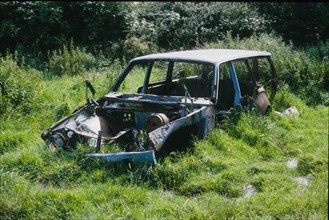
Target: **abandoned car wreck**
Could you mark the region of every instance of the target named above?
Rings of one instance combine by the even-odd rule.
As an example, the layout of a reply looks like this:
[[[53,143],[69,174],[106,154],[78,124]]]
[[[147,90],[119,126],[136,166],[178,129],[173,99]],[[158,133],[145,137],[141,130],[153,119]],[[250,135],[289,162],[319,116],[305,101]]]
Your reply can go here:
[[[96,157],[106,161],[118,161],[147,162],[156,163],[156,155],[171,150],[174,145],[193,135],[203,138],[210,133],[219,119],[224,115],[229,115],[233,112],[245,109],[249,111],[254,110],[264,115],[272,109],[268,96],[272,98],[275,94],[277,83],[277,77],[270,53],[258,51],[226,49],[202,49],[146,55],[132,59],[116,80],[107,94],[94,100],[95,91],[90,83],[86,80],[86,104],[76,109],[73,114],[62,119],[40,135],[47,143],[50,148],[63,148],[69,146],[74,148],[79,141],[95,147],[95,151],[84,155],[88,157]],[[109,146],[119,144],[122,149],[118,152],[106,152],[100,153],[101,145]],[[91,99],[88,95],[89,90],[93,94]]]

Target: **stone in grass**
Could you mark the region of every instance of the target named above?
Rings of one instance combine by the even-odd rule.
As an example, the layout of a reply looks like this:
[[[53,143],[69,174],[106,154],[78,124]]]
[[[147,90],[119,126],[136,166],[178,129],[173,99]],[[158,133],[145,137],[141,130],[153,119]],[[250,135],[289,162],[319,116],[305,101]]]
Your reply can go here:
[[[254,186],[250,184],[248,184],[248,185],[244,187],[244,191],[245,193],[243,197],[244,198],[249,198],[253,196],[257,191],[257,188]]]
[[[287,167],[290,168],[297,168],[298,161],[296,160],[298,159],[290,159],[287,163]]]
[[[310,179],[306,177],[302,176],[298,177],[295,177],[294,180],[300,185],[304,186],[308,186],[310,182]]]

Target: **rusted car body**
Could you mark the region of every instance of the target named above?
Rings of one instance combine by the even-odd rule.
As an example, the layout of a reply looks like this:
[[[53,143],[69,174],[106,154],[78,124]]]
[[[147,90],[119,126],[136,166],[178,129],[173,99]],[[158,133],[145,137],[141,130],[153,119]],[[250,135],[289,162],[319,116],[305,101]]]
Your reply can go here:
[[[172,146],[193,135],[203,138],[211,132],[217,122],[221,117],[243,109],[250,111],[254,109],[264,115],[272,109],[268,96],[273,97],[276,91],[277,77],[270,53],[258,51],[225,49],[201,49],[197,50],[171,52],[141,56],[131,60],[114,83],[107,94],[97,99],[88,97],[88,90],[92,91],[93,97],[95,92],[90,83],[86,80],[86,96],[87,104],[74,111],[72,115],[62,119],[47,130],[41,136],[48,144],[50,148],[58,148],[68,146],[74,147],[79,142],[84,142],[95,147],[95,151],[84,156],[95,157],[109,161],[140,161],[156,163],[156,155],[164,151],[172,150]],[[118,144],[122,147],[120,152],[107,152],[99,153],[102,145],[110,146],[113,144]]]

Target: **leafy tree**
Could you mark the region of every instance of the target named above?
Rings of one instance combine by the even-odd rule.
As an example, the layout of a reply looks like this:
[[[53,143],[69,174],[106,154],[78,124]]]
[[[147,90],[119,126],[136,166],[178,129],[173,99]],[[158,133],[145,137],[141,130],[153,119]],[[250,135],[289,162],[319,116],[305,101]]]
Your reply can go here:
[[[11,2],[0,2],[0,40],[5,42],[0,48],[3,52],[6,49],[15,50],[19,45],[32,51],[36,54],[41,51],[44,52],[49,49],[53,49],[62,44],[67,40],[67,23],[62,20],[63,9],[55,2],[20,2],[15,1]]]
[[[258,15],[257,11],[251,4],[243,3],[213,2],[164,2],[158,3],[146,2],[141,4],[137,9],[135,14],[132,15],[131,35],[142,39],[147,42],[155,42],[159,47],[170,49],[183,47],[184,48],[191,48],[199,44],[225,38],[227,31],[232,31],[233,36],[240,35],[240,37],[247,37],[254,33],[264,31],[266,20]]]
[[[14,2],[0,2],[0,53],[5,54],[8,49],[10,53],[16,50],[23,56],[29,55],[26,60],[30,63],[28,58],[46,60],[48,51],[57,50],[72,40],[77,46],[81,46],[94,53],[101,52],[108,57],[117,58],[128,58],[161,49],[167,50],[178,49],[190,49],[196,46],[225,39],[229,31],[233,37],[238,36],[242,39],[257,34],[274,31],[287,42],[291,41],[297,46],[308,46],[316,43],[319,47],[329,39],[329,4],[321,3],[251,3],[229,2],[117,2],[92,1],[80,2],[49,1],[45,2],[38,1]],[[325,57],[326,50],[319,50],[320,57]]]
[[[92,47],[97,46],[103,49],[115,42],[118,42],[125,39],[129,26],[128,16],[131,11],[130,2],[93,2],[88,1],[84,2],[70,2],[68,5],[65,1],[60,4],[64,10],[63,18],[70,24],[70,37],[72,37],[76,43]]]
[[[35,54],[39,52],[45,53],[49,50],[57,49],[72,39],[79,44],[87,45],[91,48],[95,46],[101,46],[106,47],[112,43],[125,38],[127,31],[129,25],[126,18],[129,13],[131,3],[123,2],[51,2],[43,2],[39,1],[35,2],[22,2],[15,1],[11,2],[0,2],[0,41],[2,42],[0,49],[3,52],[8,49],[12,51],[19,47]]]
[[[301,46],[307,46],[318,43],[318,41],[326,41],[329,37],[329,4],[323,3],[289,3],[256,3],[260,13],[268,18],[270,22],[269,25],[269,30],[273,29],[284,38],[286,42],[291,41],[295,44]]]

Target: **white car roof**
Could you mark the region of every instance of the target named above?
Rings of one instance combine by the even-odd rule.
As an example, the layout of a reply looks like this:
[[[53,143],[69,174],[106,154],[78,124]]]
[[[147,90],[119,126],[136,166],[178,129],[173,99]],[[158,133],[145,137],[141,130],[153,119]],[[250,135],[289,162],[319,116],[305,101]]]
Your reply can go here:
[[[191,50],[171,52],[146,55],[135,58],[131,61],[154,60],[163,60],[186,61],[193,61],[206,62],[216,64],[218,64],[233,60],[250,57],[254,57],[271,56],[271,53],[263,51],[244,50],[232,49],[199,49],[197,50]]]

